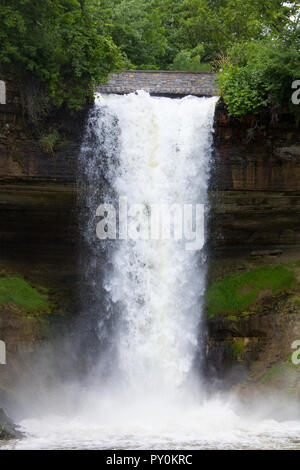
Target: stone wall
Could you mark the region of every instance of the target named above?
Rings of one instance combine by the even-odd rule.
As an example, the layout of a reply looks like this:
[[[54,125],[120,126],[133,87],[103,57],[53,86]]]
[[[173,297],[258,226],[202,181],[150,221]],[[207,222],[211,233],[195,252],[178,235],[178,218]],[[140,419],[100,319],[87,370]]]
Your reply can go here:
[[[218,94],[218,90],[215,81],[216,75],[212,73],[201,73],[173,71],[125,71],[127,72],[111,74],[107,85],[102,85],[97,88],[98,93],[107,93],[126,94],[142,89],[154,95],[171,96],[183,96],[187,95],[204,96],[214,96]]]
[[[20,93],[13,81],[8,76],[0,76],[5,85],[0,107],[0,270],[14,274],[19,274],[42,285],[53,286],[58,289],[63,288],[71,292],[77,276],[77,254],[76,249],[78,238],[76,215],[76,180],[77,157],[79,152],[86,111],[72,117],[62,112],[50,119],[46,133],[55,127],[59,132],[61,140],[55,149],[50,152],[45,151],[42,144],[43,130],[40,135],[26,120],[22,109]],[[12,339],[15,326],[3,321],[9,319],[0,308],[0,339],[7,339],[9,353],[14,349],[24,332],[24,342],[31,343],[34,339],[25,335],[25,323],[20,322],[20,334],[16,340]],[[5,324],[9,324],[4,334]]]

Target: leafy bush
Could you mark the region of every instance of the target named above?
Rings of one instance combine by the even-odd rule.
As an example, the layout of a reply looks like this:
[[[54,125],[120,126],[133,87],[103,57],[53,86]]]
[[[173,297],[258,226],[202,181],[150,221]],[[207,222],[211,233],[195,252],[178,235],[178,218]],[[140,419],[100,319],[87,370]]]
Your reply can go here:
[[[228,108],[229,114],[236,117],[240,117],[251,112],[256,112],[263,107],[269,107],[276,112],[281,108],[285,108],[297,115],[300,110],[292,104],[291,99],[292,91],[291,86],[293,81],[300,77],[300,59],[296,44],[287,44],[281,40],[266,40],[264,41],[235,45],[229,53],[229,58],[223,69],[219,74],[218,81],[221,93]]]
[[[291,106],[291,81],[300,78],[299,63],[299,2],[284,2],[280,0],[217,0],[86,0],[0,0],[0,57],[1,71],[10,74],[19,81],[24,106],[32,122],[38,125],[54,108],[65,106],[74,111],[93,100],[93,87],[106,80],[109,73],[126,67],[130,68],[188,70],[197,72],[210,71],[209,63],[221,56],[226,58],[219,79],[220,88],[231,115],[239,117],[249,112],[258,112],[260,108],[270,106],[274,111],[289,104],[293,112],[299,112],[300,107]]]
[[[58,142],[60,138],[59,132],[56,130],[54,130],[54,131],[47,135],[43,136],[40,140],[41,145],[43,149],[46,153],[52,153],[53,155],[55,147]]]
[[[266,86],[263,75],[258,71],[245,67],[233,66],[231,65],[224,70],[219,76],[218,81],[221,92],[228,109],[229,114],[232,116],[239,117],[251,112],[256,112],[261,106],[267,106]]]

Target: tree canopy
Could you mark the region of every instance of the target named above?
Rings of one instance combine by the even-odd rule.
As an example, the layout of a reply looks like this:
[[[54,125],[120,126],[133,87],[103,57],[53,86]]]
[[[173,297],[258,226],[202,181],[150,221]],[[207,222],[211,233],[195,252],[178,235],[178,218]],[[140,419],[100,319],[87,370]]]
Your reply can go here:
[[[43,103],[38,103],[46,108],[50,101],[54,106],[59,107],[64,103],[71,109],[77,108],[92,98],[93,85],[103,81],[111,71],[119,69],[122,64],[122,56],[120,51],[113,41],[101,16],[101,2],[93,0],[0,0],[0,62],[1,70],[9,72],[22,82],[22,89],[28,83],[34,94],[33,98],[44,96]],[[39,93],[34,93],[37,86]],[[44,95],[40,92],[45,89]]]

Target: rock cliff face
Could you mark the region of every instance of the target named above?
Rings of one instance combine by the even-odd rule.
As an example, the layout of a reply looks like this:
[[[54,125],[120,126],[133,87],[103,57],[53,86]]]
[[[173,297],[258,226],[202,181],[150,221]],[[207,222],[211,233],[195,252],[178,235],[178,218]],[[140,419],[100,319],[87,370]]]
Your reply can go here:
[[[76,194],[75,184],[78,152],[79,152],[86,111],[77,114],[72,117],[62,112],[53,117],[48,124],[48,135],[43,135],[43,130],[37,135],[28,124],[24,118],[17,89],[13,85],[11,81],[6,79],[7,100],[5,105],[0,105],[0,243],[13,251],[20,250],[23,246],[27,254],[31,249],[35,254],[40,250],[56,250],[57,246],[70,251],[76,237],[74,225],[75,215]],[[50,145],[51,139],[53,134],[58,136],[55,143]]]
[[[237,390],[243,391],[254,386],[258,389],[271,386],[300,398],[300,367],[292,362],[292,356],[295,351],[294,342],[300,340],[300,247],[286,247],[279,250],[264,250],[224,253],[210,263],[209,287],[218,285],[225,297],[227,303],[220,297],[220,309],[215,315],[208,311],[208,337],[206,350],[208,373],[209,377],[224,380],[225,386],[230,387],[234,384],[240,384]],[[270,277],[270,269],[278,270],[274,278]],[[247,295],[254,293],[254,299],[247,301]],[[283,282],[282,272],[290,282]],[[245,285],[241,282],[244,277],[249,279]],[[241,306],[241,299],[245,300],[245,305]],[[229,276],[234,282],[228,282]]]
[[[271,122],[268,116],[248,117],[240,121],[228,117],[223,104],[219,102],[215,117],[215,135],[214,140],[215,152],[210,185],[211,206],[210,241],[211,262],[208,285],[212,285],[217,280],[221,281],[229,275],[238,276],[259,268],[265,269],[271,266],[285,266],[291,270],[294,262],[296,267],[300,258],[299,242],[300,238],[300,130],[289,114],[283,114],[279,121]],[[295,394],[299,393],[300,381],[300,370],[291,363],[292,343],[300,337],[300,308],[297,300],[299,291],[299,275],[297,272],[293,287],[284,288],[276,294],[269,288],[262,287],[257,299],[245,309],[237,310],[231,316],[225,309],[212,318],[208,319],[208,332],[207,359],[210,374],[220,379],[228,378],[229,386],[247,379],[247,388],[251,384],[259,387],[270,385]],[[244,295],[243,288],[238,294]],[[253,285],[246,286],[249,291]],[[226,295],[232,295],[229,289]]]
[[[37,309],[26,303],[26,297],[13,298],[19,288],[13,284],[9,287],[9,294],[12,298],[8,302],[2,298],[8,291],[0,285],[0,340],[5,341],[6,347],[6,365],[0,365],[0,403],[4,405],[18,400],[14,393],[16,383],[24,373],[30,381],[33,360],[40,346],[47,341],[60,324],[61,331],[68,331],[66,324],[73,320],[77,310],[77,297],[79,278],[77,244],[79,239],[76,214],[77,201],[75,180],[78,154],[87,110],[72,116],[62,112],[48,120],[46,134],[33,130],[23,115],[18,89],[8,77],[0,77],[5,79],[6,89],[6,103],[0,105],[0,282],[16,278],[24,280],[29,288],[45,290],[51,308]],[[59,137],[54,145],[50,139],[54,131]]]
[[[268,115],[260,117],[258,124],[253,116],[241,121],[228,117],[221,102],[217,108],[215,119],[215,155],[211,178],[211,199],[212,203],[211,244],[215,246],[276,245],[281,244],[286,245],[300,243],[300,137],[299,128],[292,119],[290,115],[282,115],[279,122],[270,122]]]

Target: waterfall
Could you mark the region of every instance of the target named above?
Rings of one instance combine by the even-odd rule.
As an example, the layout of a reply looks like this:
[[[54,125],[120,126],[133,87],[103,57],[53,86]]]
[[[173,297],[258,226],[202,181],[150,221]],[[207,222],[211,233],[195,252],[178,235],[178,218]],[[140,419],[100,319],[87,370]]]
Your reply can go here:
[[[50,394],[48,384],[45,388],[43,410],[38,406],[33,415],[20,423],[27,437],[17,443],[4,444],[1,448],[38,449],[173,449],[299,449],[300,420],[298,402],[274,397],[269,390],[264,399],[255,396],[255,402],[241,403],[234,393],[202,393],[202,380],[197,367],[201,362],[202,315],[206,273],[204,236],[201,230],[207,212],[201,210],[208,200],[207,193],[211,153],[214,110],[217,98],[186,97],[182,99],[154,98],[141,91],[127,96],[106,95],[98,97],[89,117],[79,162],[78,175],[82,195],[80,216],[83,238],[81,262],[84,275],[81,285],[82,307],[79,333],[94,359],[90,362],[76,356],[78,363],[89,363],[89,374],[84,374],[84,381],[58,383]],[[151,217],[156,208],[174,208],[169,214],[172,237],[162,230],[161,217]],[[184,237],[180,237],[181,214],[189,229],[193,220],[195,229],[184,231]],[[192,239],[193,232],[200,234],[198,247]],[[169,215],[162,210],[165,223]]]
[[[163,237],[151,238],[152,229],[142,224],[147,217],[147,212],[154,207],[173,208],[174,204],[181,208],[207,204],[207,190],[211,151],[214,110],[217,98],[200,98],[189,96],[182,99],[156,98],[143,91],[123,96],[113,95],[98,96],[88,122],[88,128],[81,155],[80,170],[88,188],[85,198],[86,218],[84,225],[85,236],[90,252],[86,269],[92,285],[89,295],[93,297],[92,305],[93,315],[98,318],[98,334],[103,343],[110,344],[109,353],[103,354],[110,365],[114,359],[113,368],[118,377],[132,389],[157,390],[168,395],[183,386],[189,378],[195,357],[199,349],[199,334],[206,273],[204,250],[187,250],[183,239],[175,239],[176,224],[183,221],[170,212],[172,238]],[[113,204],[118,212],[118,201],[120,197],[126,202],[128,214],[127,229],[137,235],[125,240],[99,240],[96,236],[96,226],[99,219],[96,215],[98,205],[103,202]]]

